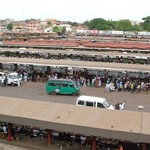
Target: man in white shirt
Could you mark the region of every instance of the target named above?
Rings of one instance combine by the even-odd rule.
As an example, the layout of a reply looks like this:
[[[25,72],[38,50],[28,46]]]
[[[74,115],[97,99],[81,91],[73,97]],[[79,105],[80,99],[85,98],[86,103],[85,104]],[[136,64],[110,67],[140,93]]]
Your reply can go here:
[[[119,105],[119,110],[124,110],[124,105],[126,104],[121,102]]]

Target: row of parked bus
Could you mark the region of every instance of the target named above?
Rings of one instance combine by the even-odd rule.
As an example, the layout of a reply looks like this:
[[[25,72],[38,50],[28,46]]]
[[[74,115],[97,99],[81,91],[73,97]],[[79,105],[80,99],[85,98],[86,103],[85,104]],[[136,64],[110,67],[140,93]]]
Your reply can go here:
[[[107,36],[112,36],[127,37],[141,37],[150,38],[150,32],[144,31],[137,31],[139,32],[135,31],[125,31],[109,30],[90,30],[78,29],[80,30],[76,30],[76,35],[92,35]]]

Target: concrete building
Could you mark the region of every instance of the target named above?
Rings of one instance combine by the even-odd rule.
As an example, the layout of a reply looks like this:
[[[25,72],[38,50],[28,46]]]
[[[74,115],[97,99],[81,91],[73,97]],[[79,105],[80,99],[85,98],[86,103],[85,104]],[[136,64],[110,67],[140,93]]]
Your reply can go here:
[[[41,25],[40,21],[36,20],[29,20],[31,21],[27,21],[26,24],[27,31],[32,32],[40,32],[41,30]]]
[[[59,27],[65,27],[65,28],[67,32],[71,32],[72,30],[72,26],[68,24],[60,24]]]

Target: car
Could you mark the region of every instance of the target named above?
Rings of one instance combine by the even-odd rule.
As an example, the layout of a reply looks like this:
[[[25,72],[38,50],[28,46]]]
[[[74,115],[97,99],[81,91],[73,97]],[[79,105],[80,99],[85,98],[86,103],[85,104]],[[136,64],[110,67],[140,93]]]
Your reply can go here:
[[[0,72],[0,83],[2,81],[2,77],[6,75],[7,75],[7,84],[10,85],[18,85],[18,80],[21,84],[22,79],[21,78],[17,72],[13,72],[9,73],[11,72],[8,73]]]

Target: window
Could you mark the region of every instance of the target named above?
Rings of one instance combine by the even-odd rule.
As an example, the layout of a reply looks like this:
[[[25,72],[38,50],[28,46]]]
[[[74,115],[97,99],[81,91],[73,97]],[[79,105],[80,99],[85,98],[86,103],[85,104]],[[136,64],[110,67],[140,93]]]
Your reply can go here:
[[[78,101],[78,105],[84,105],[84,101],[80,100]]]
[[[103,104],[106,108],[110,107],[110,104],[105,100],[103,103]]]
[[[92,102],[87,101],[86,103],[86,107],[87,106],[93,107],[94,105],[94,103]]]
[[[68,87],[68,84],[64,84],[64,83],[60,86],[64,87]]]
[[[0,77],[4,75],[2,74],[0,74]]]
[[[74,85],[69,85],[69,87],[74,88]]]
[[[101,103],[97,103],[97,107],[100,108],[105,108],[103,104]]]
[[[55,83],[51,83],[50,81],[49,86],[56,86],[56,84]]]

